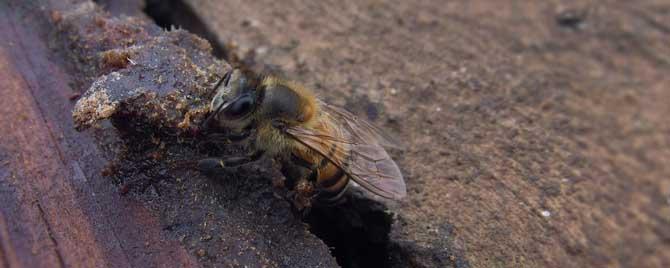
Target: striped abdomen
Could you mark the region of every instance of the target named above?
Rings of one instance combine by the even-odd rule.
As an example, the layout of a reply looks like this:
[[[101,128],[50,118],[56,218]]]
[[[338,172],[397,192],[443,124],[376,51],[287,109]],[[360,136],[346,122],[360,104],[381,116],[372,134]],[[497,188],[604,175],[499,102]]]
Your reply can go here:
[[[299,159],[309,164],[313,171],[309,178],[315,185],[318,191],[318,201],[325,203],[337,201],[345,191],[349,181],[347,174],[330,160],[336,157],[342,159],[342,154],[346,154],[348,148],[339,148],[337,143],[328,143],[328,154],[321,154],[311,149],[307,148],[300,150],[296,150],[294,153]],[[337,130],[325,122],[323,122],[316,127],[322,128],[321,130],[334,136],[339,138],[343,133]],[[323,142],[327,142],[326,138]]]

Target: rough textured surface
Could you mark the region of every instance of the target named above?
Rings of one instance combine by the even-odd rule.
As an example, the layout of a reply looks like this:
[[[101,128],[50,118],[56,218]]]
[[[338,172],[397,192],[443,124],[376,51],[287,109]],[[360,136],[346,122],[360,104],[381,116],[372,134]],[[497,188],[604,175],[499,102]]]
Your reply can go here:
[[[234,51],[242,63],[260,70],[280,71],[315,88],[321,96],[334,103],[341,104],[396,132],[409,143],[407,152],[394,154],[407,176],[410,197],[400,210],[391,232],[390,255],[398,267],[439,267],[450,266],[501,267],[666,267],[670,265],[670,134],[669,107],[670,4],[663,0],[638,2],[626,1],[358,1],[228,1],[224,7],[214,0],[187,0],[194,11],[219,39]]]
[[[77,10],[57,15],[60,34],[68,37],[67,45],[70,49],[70,53],[77,61],[79,69],[86,71],[93,77],[98,77],[77,103],[73,112],[75,123],[79,128],[88,127],[99,121],[121,113],[138,118],[134,121],[143,120],[159,129],[173,128],[185,131],[199,124],[207,110],[212,89],[219,75],[230,69],[227,65],[213,59],[211,55],[211,47],[208,42],[182,30],[165,32],[155,25],[148,25],[146,20],[130,17],[122,19],[110,19],[94,11],[95,5],[80,5]]]
[[[0,3],[2,46],[0,57],[3,94],[0,121],[4,134],[0,140],[0,266],[5,267],[195,267],[200,266],[233,267],[333,267],[337,265],[324,243],[309,232],[304,224],[293,215],[288,204],[273,194],[269,179],[274,174],[262,165],[231,170],[215,178],[207,178],[190,169],[186,161],[202,158],[209,149],[202,149],[194,137],[197,133],[194,127],[203,118],[203,110],[211,93],[210,87],[221,73],[230,68],[226,63],[214,59],[207,41],[180,30],[166,32],[143,18],[113,18],[89,2],[47,1],[38,2],[11,1]],[[75,127],[88,130],[75,132]]]
[[[105,154],[99,150],[90,134],[75,132],[71,117],[73,103],[70,99],[77,94],[70,85],[75,83],[70,72],[61,65],[67,62],[58,52],[47,47],[54,28],[48,10],[68,8],[71,3],[66,1],[1,1],[0,6],[0,77],[2,91],[0,125],[3,133],[0,137],[0,204],[0,267],[129,267],[163,266],[167,265],[196,266],[198,261],[174,240],[169,239],[161,230],[161,225],[155,212],[137,201],[121,197],[113,184],[99,175],[106,162]]]
[[[393,218],[365,199],[331,210],[318,211],[308,221],[346,267],[369,267],[371,263],[400,267],[670,267],[670,138],[670,79],[670,5],[664,0],[634,1],[401,1],[249,1],[171,0],[179,14],[191,14],[201,23],[179,23],[189,16],[175,16],[161,23],[206,28],[193,30],[222,44],[213,48],[230,61],[260,69],[281,72],[316,89],[328,101],[345,106],[394,132],[408,144],[406,152],[393,152],[407,178],[409,197]],[[292,216],[286,203],[275,198],[268,181],[276,174],[268,162],[227,171],[215,179],[207,179],[177,164],[203,155],[188,125],[199,120],[209,84],[228,66],[209,57],[206,43],[182,31],[163,32],[144,19],[132,18],[113,19],[67,0],[17,1],[0,1],[0,114],[0,244],[0,267],[71,266],[99,267],[208,266],[336,266],[326,247]],[[100,0],[115,13],[138,14],[137,4]],[[95,126],[84,132],[75,132],[71,114],[75,99],[93,84],[92,91],[83,95],[77,113],[79,126]],[[368,209],[371,213],[340,216]],[[161,53],[162,45],[176,50]],[[139,73],[160,74],[140,78]]]

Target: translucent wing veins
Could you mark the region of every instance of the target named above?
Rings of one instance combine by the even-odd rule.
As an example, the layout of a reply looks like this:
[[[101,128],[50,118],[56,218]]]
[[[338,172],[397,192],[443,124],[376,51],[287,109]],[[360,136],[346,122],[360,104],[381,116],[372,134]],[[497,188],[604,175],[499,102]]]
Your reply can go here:
[[[362,119],[358,119],[343,109],[325,104],[323,110],[339,127],[341,131],[337,136],[323,131],[296,126],[287,128],[286,132],[298,141],[327,158],[351,177],[357,183],[368,190],[383,197],[391,199],[402,199],[406,194],[406,187],[400,170],[382,146],[393,144],[391,140],[383,135],[381,131]]]

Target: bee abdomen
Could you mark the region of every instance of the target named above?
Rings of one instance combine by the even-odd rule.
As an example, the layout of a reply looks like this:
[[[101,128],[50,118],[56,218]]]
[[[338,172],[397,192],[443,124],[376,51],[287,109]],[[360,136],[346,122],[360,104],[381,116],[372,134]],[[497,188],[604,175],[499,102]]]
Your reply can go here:
[[[318,200],[323,203],[332,203],[340,199],[346,190],[349,181],[349,177],[339,168],[330,162],[324,167],[325,168],[320,169],[319,175],[316,183],[318,187],[319,191]]]

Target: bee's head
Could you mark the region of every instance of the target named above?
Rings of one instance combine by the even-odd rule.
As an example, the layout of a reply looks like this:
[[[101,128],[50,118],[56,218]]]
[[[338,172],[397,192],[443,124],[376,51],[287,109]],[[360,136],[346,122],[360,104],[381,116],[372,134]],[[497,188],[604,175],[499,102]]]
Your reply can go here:
[[[239,69],[233,69],[225,74],[215,87],[216,92],[210,104],[210,114],[204,123],[206,128],[212,124],[236,128],[244,127],[250,121],[250,117],[257,108],[261,95],[258,90],[259,80],[255,75],[243,71]]]

